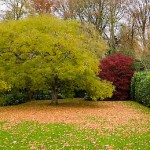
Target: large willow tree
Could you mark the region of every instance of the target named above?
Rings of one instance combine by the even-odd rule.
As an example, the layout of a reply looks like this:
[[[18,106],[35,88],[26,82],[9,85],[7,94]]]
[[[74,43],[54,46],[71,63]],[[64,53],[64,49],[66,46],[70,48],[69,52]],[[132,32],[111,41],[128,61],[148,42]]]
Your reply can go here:
[[[98,34],[94,28],[88,25],[82,25],[78,22],[74,21],[66,21],[56,18],[48,16],[38,16],[31,18],[25,19],[18,21],[12,21],[4,22],[0,24],[0,56],[1,62],[0,67],[2,67],[5,72],[5,76],[3,76],[3,81],[9,84],[12,88],[25,89],[29,92],[39,89],[49,88],[52,92],[52,103],[55,104],[57,103],[57,94],[58,88],[60,89],[65,87],[64,84],[69,85],[74,88],[84,89],[90,94],[93,99],[111,97],[114,89],[111,83],[105,81],[101,81],[97,76],[98,72],[99,61],[104,55],[107,49],[107,46],[100,36]]]

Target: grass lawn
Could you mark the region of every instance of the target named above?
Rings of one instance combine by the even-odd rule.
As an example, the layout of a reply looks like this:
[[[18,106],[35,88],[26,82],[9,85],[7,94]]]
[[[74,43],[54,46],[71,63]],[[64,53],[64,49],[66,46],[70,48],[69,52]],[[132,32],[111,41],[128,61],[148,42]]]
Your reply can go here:
[[[135,102],[129,101],[108,101],[92,102],[84,101],[81,99],[73,99],[69,100],[60,100],[60,104],[57,106],[50,106],[48,101],[34,101],[19,105],[15,106],[0,107],[0,150],[21,150],[25,149],[32,150],[87,150],[117,150],[121,149],[128,150],[139,150],[137,149],[146,150],[150,150],[150,109],[139,104]]]

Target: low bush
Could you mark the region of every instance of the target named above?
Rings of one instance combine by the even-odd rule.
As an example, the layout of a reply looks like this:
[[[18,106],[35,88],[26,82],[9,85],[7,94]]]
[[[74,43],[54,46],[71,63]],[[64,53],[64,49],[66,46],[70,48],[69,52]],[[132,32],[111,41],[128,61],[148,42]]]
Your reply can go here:
[[[41,91],[35,91],[33,94],[32,99],[37,100],[47,100],[51,99],[52,95],[51,97],[51,90],[45,90]],[[63,95],[59,92],[58,91],[57,98],[59,99],[63,99]]]
[[[5,106],[6,100],[4,96],[2,95],[0,95],[0,106]]]
[[[25,95],[24,94],[17,92],[19,93],[15,93],[11,92],[13,93],[9,93],[1,95],[0,100],[0,105],[2,106],[15,105],[20,104],[26,102],[26,98],[27,99]]]
[[[136,71],[144,71],[145,68],[141,61],[137,60],[135,60],[133,64],[133,69]]]
[[[86,91],[84,90],[74,90],[74,94],[75,92],[74,97],[75,98],[84,98],[86,94]]]
[[[37,100],[46,100],[51,99],[51,91],[49,90],[45,90],[43,91],[35,91],[33,95],[32,99]]]
[[[150,107],[150,72],[138,72],[136,73],[135,73],[132,79],[131,86],[131,95],[132,99],[136,100],[136,101],[141,103],[145,105],[146,106]]]

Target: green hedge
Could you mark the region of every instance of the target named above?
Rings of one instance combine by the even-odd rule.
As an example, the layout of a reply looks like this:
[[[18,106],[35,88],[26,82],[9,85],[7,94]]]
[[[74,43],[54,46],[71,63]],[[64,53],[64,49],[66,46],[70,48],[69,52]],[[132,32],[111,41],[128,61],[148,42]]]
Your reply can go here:
[[[141,103],[145,105],[146,106],[150,107],[150,72],[138,72],[136,73],[135,73],[132,79],[131,84],[131,95],[132,99],[136,100],[136,101]]]

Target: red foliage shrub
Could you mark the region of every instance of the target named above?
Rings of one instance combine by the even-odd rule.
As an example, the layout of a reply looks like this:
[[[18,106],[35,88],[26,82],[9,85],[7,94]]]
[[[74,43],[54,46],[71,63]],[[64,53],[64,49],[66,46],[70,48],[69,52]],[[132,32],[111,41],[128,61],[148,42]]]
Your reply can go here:
[[[113,97],[115,99],[125,99],[129,98],[130,90],[130,85],[131,79],[134,73],[134,72],[131,68],[131,67],[133,63],[133,59],[128,57],[128,56],[118,53],[109,56],[102,60],[100,67],[100,70],[99,77],[105,80],[113,82],[116,88],[116,92],[115,90]]]

